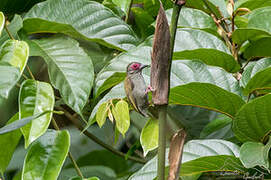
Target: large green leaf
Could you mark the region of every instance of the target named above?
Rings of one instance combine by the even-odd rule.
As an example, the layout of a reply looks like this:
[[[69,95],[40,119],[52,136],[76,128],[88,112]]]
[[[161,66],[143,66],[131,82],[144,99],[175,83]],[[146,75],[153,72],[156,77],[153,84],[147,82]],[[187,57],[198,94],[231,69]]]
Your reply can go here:
[[[212,49],[197,49],[193,50],[189,50],[177,52],[174,53],[173,59],[181,60],[182,59],[187,59],[200,60],[207,64],[207,65],[211,65],[221,67],[227,71],[232,73],[237,72],[239,71],[240,67],[240,66],[233,56],[218,50]]]
[[[250,62],[245,68],[243,74],[242,72],[242,77],[240,81],[240,86],[245,87],[247,84],[256,73],[266,68],[271,66],[271,58],[266,58],[256,61]]]
[[[207,14],[202,11],[195,9],[183,7],[180,13],[178,21],[178,27],[181,28],[191,28],[206,29],[210,29],[216,31],[217,29],[215,24],[212,18]],[[167,11],[166,9],[166,14],[169,24],[171,23],[172,9],[168,9]]]
[[[256,166],[266,167],[264,168],[268,169],[269,167],[269,151],[271,147],[271,138],[269,138],[269,140],[267,144],[265,145],[261,143],[257,142],[247,142],[242,145],[240,149],[240,159],[243,164],[246,168],[252,168]]]
[[[140,142],[144,152],[144,156],[146,156],[147,155],[149,151],[153,150],[158,147],[158,139],[159,131],[158,120],[153,119],[149,119],[147,123],[145,125],[141,132],[140,138]]]
[[[214,13],[218,18],[221,18],[221,12],[224,17],[228,17],[230,15],[227,12],[226,6],[226,2],[223,0],[191,0],[187,0],[186,3],[186,7],[189,7],[201,10],[205,12],[210,15]]]
[[[52,88],[50,84],[33,80],[25,80],[21,86],[19,96],[19,119],[26,117],[34,115],[41,113],[45,111],[53,111],[54,105],[54,93]],[[45,133],[50,123],[52,116],[52,112],[51,112],[31,121],[31,122],[21,128],[22,134],[24,135],[25,143],[25,147],[28,147],[32,142]]]
[[[248,19],[248,23],[247,28],[251,28],[258,29],[271,33],[271,6],[263,8],[262,8],[252,11],[252,13],[250,13]]]
[[[257,98],[244,105],[237,113],[235,118],[233,122],[233,130],[235,134],[235,135],[239,140],[243,142],[250,141],[254,141],[258,142],[260,141],[264,141],[266,136],[270,133],[271,127],[271,119],[270,121],[271,113],[270,109],[271,101],[271,94],[269,94],[262,97]]]
[[[27,13],[24,19],[24,28],[28,34],[45,32],[52,33],[63,33],[69,35],[73,37],[97,42],[102,44],[108,47],[113,48],[120,50],[128,50],[135,46],[138,42],[138,40],[131,28],[117,16],[109,9],[98,3],[94,1],[82,0],[49,0],[44,2],[43,2],[36,5]],[[51,13],[53,9],[54,13]]]
[[[239,147],[233,143],[223,140],[212,140],[192,140],[185,144],[184,149],[182,161],[181,171],[182,173],[182,169],[189,170],[189,166],[192,162],[194,168],[196,164],[201,167],[205,165],[205,172],[213,165],[214,165],[213,161],[217,160],[221,163],[223,160],[225,166],[221,166],[217,169],[211,169],[218,171],[229,170],[233,171],[237,169],[232,169],[232,167],[238,166],[240,170],[244,168],[241,163],[237,161],[235,157],[239,157]],[[152,179],[156,177],[157,171],[157,156],[151,160],[129,178],[129,180],[147,180]],[[193,173],[191,168],[189,173]],[[166,165],[168,165],[167,158],[166,160]],[[195,173],[199,171],[195,170]],[[220,156],[225,155],[227,156]]]
[[[271,34],[265,31],[257,29],[250,29],[244,28],[240,28],[235,30],[232,35],[232,40],[239,45],[242,45],[245,41],[249,40],[250,41],[254,41],[264,37],[270,37],[271,35]]]
[[[271,67],[267,67],[269,68],[264,69],[261,71],[255,74],[248,82],[244,90],[244,93],[247,95],[257,90],[267,89],[271,89]]]
[[[22,179],[27,180],[45,179],[56,180],[60,172],[62,166],[69,150],[70,143],[70,139],[68,131],[57,131],[49,130],[31,146],[25,158],[22,175]]]
[[[235,4],[235,9],[242,8],[247,8],[251,10],[252,10],[263,7],[267,6],[271,6],[271,1],[265,0],[255,0],[257,1],[253,0],[238,0]]]
[[[124,13],[125,11],[126,16],[129,9],[130,5],[132,2],[132,0],[112,0],[112,2],[118,6],[118,8],[119,6]]]
[[[221,115],[216,119],[207,124],[201,132],[200,135],[201,138],[208,139],[213,139],[215,138],[220,139],[224,139],[226,140],[234,137],[234,135],[231,129],[232,119],[224,115]]]
[[[271,46],[271,37],[266,37],[259,39],[250,43],[248,47],[245,49],[244,53],[244,57],[247,59],[255,57],[269,57],[271,56],[271,52],[269,48],[265,48]]]
[[[13,40],[8,40],[2,45],[0,55],[0,67],[1,71],[0,84],[0,96],[7,98],[12,87],[16,84],[24,70],[25,67],[27,63],[29,52],[29,48],[27,43],[23,41]]]
[[[178,86],[171,89],[170,94],[169,100],[170,104],[174,104],[185,105],[200,107],[219,112],[224,114],[232,118],[234,117],[236,113],[241,107],[241,106],[246,103],[241,99],[241,97],[235,94],[229,92],[212,84],[204,83],[200,83],[194,82],[196,83],[191,83],[184,85]]]
[[[1,36],[3,28],[4,28],[5,22],[5,18],[4,14],[0,11],[0,36]]]
[[[6,134],[2,135],[0,135],[0,145],[1,149],[0,154],[0,174],[3,174],[7,167],[11,159],[17,145],[18,144],[22,134],[21,134],[20,130],[15,130],[17,131],[10,132]],[[7,124],[9,124],[17,120],[19,116],[17,112],[8,122]]]
[[[91,59],[88,56],[78,44],[75,40],[67,37],[60,37],[56,37],[48,38],[37,40],[28,41],[31,47],[31,52],[30,52],[32,56],[39,56],[43,57],[47,64],[49,73],[50,80],[54,87],[59,90],[62,97],[66,104],[70,106],[74,110],[81,115],[81,111],[88,99],[92,87],[94,76],[94,71]]]
[[[17,32],[22,28],[23,24],[22,18],[18,15],[15,15],[10,24],[7,25],[7,27],[12,36],[17,39]],[[7,40],[11,38],[9,37],[7,32],[5,31],[3,31],[1,36],[0,37],[0,45],[4,43]]]

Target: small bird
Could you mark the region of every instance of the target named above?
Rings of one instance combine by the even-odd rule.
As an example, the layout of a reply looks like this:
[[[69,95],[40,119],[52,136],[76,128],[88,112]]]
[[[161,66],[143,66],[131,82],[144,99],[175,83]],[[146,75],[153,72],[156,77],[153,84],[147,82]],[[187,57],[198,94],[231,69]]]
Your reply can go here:
[[[129,102],[131,103],[135,110],[141,114],[146,117],[148,117],[147,112],[149,106],[148,97],[148,92],[153,89],[149,86],[147,87],[144,79],[142,75],[142,70],[147,67],[151,67],[148,65],[144,65],[138,62],[133,62],[129,64],[128,65],[126,71],[127,74],[124,83],[125,92]]]

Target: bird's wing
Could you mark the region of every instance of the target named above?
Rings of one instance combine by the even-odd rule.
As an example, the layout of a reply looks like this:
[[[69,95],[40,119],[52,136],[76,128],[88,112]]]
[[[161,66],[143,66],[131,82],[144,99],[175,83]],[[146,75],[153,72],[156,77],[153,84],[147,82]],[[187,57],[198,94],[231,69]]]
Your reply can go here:
[[[127,98],[128,98],[128,100],[132,105],[136,111],[141,112],[137,109],[139,108],[136,106],[136,100],[133,96],[132,93],[134,86],[134,85],[130,79],[128,78],[130,77],[126,77],[124,82],[124,86]]]

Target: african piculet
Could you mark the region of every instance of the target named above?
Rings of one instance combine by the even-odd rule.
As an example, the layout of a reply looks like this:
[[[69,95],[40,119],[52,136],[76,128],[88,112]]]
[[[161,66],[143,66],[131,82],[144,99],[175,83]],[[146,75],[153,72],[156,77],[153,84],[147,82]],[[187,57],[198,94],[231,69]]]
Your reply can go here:
[[[148,116],[147,114],[149,105],[148,98],[148,92],[154,90],[149,86],[147,86],[144,79],[142,74],[142,70],[147,67],[149,67],[149,65],[144,65],[138,62],[133,62],[129,64],[128,65],[126,71],[127,74],[124,83],[125,92],[129,102],[131,103],[135,110],[141,114],[146,117]]]

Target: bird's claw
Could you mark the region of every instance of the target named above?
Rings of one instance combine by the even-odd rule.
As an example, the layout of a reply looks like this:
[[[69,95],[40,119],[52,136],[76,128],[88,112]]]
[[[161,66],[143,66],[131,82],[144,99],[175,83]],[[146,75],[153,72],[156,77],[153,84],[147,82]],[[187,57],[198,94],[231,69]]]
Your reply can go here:
[[[155,90],[156,89],[152,88],[149,84],[145,91],[145,94],[148,94],[148,92],[154,92]]]

